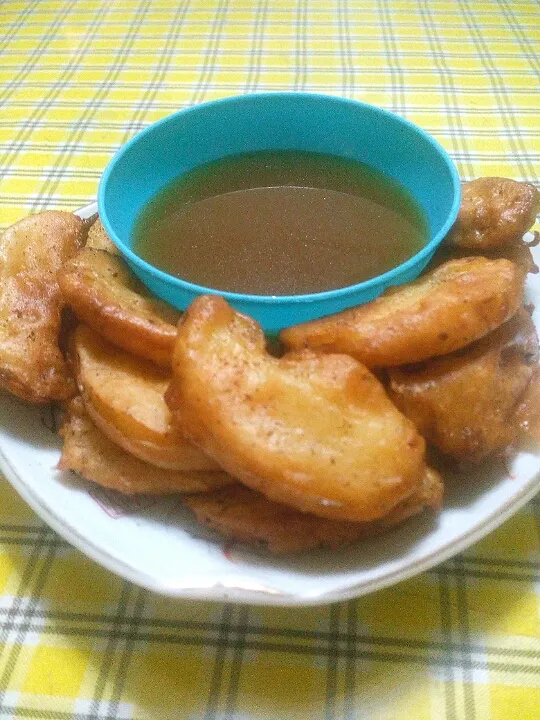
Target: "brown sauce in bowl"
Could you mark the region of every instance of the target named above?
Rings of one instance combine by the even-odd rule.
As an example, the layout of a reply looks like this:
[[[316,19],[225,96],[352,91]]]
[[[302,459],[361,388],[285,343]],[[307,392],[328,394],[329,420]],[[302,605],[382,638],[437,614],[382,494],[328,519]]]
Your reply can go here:
[[[136,221],[132,248],[142,258],[165,272],[195,284],[219,290],[259,295],[295,295],[320,292],[349,286],[384,273],[416,254],[428,241],[427,221],[422,210],[405,188],[368,165],[336,156],[300,151],[263,151],[227,157],[189,171],[169,185],[148,203]]]

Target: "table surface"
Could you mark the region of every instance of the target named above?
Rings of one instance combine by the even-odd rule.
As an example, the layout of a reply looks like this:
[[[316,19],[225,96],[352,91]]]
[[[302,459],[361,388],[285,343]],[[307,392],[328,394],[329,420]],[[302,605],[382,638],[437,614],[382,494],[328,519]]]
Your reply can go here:
[[[359,600],[313,609],[270,609],[164,599],[117,578],[81,555],[41,523],[2,479],[0,486],[0,717],[100,720],[111,718],[268,720],[354,718],[385,720],[540,719],[540,642],[539,637],[540,503],[535,501],[470,551],[417,578]],[[451,153],[464,179],[487,174],[535,180],[540,150],[538,83],[539,12],[535,2],[505,0],[119,0],[5,1],[0,9],[0,225],[5,226],[29,213],[49,208],[73,210],[94,199],[100,174],[115,150],[144,126],[184,106],[237,93],[288,89],[324,92],[364,100],[402,114],[434,135]]]

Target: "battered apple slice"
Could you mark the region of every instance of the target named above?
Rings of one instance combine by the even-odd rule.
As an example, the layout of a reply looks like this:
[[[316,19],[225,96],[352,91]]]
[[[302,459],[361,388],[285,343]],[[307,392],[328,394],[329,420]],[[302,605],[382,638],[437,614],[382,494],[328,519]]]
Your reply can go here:
[[[345,355],[322,355],[307,351],[286,355],[278,359],[266,353],[263,331],[254,320],[236,312],[219,296],[201,296],[192,303],[180,325],[173,360],[173,380],[165,396],[181,431],[241,482],[274,500],[323,517],[361,522],[381,518],[402,502],[418,493],[425,473],[424,442],[412,424],[392,404],[378,380],[359,362]]]
[[[164,400],[164,394],[170,382],[170,373],[146,361],[119,350],[88,327],[80,324],[75,331],[71,344],[71,349],[77,382],[88,413],[95,424],[114,442],[128,452],[148,463],[171,470],[194,471],[216,471],[220,469],[214,461],[184,439],[171,425],[171,413]]]
[[[35,403],[44,403],[69,397],[74,391],[75,387],[58,344],[63,303],[56,276],[63,263],[74,254],[82,243],[85,230],[84,221],[68,212],[47,211],[27,217],[9,228],[0,237],[0,386],[23,399]]]
[[[73,258],[63,265],[58,275],[58,280],[65,302],[71,306],[77,317],[120,348],[166,367],[170,365],[176,332],[176,326],[180,313],[168,305],[149,295],[122,259],[102,250],[85,247]]]
[[[113,255],[120,256],[120,252],[107,233],[99,217],[92,223],[89,229],[86,242],[85,247],[93,249],[106,251]]]
[[[540,365],[537,364],[530,382],[516,409],[512,422],[517,423],[520,431],[536,442],[540,444]]]
[[[540,212],[540,193],[534,185],[505,178],[493,177],[485,177],[463,183],[461,205],[456,223],[444,243],[476,250],[482,250],[520,243],[524,234],[534,225],[537,213]]]
[[[503,323],[516,312],[522,301],[524,285],[524,274],[516,264],[506,259],[491,260],[481,257],[469,257],[448,261],[410,284],[388,290],[380,297],[371,302],[336,314],[282,330],[281,339],[287,349],[310,347],[321,351],[348,353],[370,367],[385,367],[417,362],[457,350],[480,338]]]
[[[490,260],[505,259],[512,261],[520,270],[524,277],[528,274],[536,274],[540,271],[534,260],[531,249],[540,242],[540,233],[535,233],[531,241],[520,240],[512,244],[492,248],[475,250],[455,245],[445,242],[440,246],[430,262],[429,267],[430,270],[451,260],[480,255]]]
[[[112,442],[94,425],[87,414],[81,398],[76,396],[68,405],[65,419],[60,432],[64,440],[61,458],[57,469],[74,471],[86,479],[102,486],[127,494],[160,494],[206,492],[234,482],[225,472],[183,471],[162,469],[148,464],[128,453]]]
[[[207,526],[228,538],[256,546],[265,546],[271,552],[277,554],[293,553],[318,548],[338,549],[359,540],[376,535],[398,524],[408,517],[417,514],[425,507],[439,510],[442,494],[442,485],[439,475],[430,470],[426,475],[424,485],[418,495],[397,507],[381,520],[361,523],[326,519],[271,501],[263,495],[238,484],[214,491],[185,497],[184,502],[195,514],[200,523]]]
[[[413,421],[425,439],[445,454],[462,461],[479,462],[487,456],[504,449],[514,441],[520,425],[529,417],[532,425],[531,401],[534,406],[534,397],[532,393],[519,412],[514,414],[532,378],[538,359],[538,342],[534,325],[528,312],[522,309],[508,322],[478,342],[461,351],[416,365],[389,369],[391,399]]]

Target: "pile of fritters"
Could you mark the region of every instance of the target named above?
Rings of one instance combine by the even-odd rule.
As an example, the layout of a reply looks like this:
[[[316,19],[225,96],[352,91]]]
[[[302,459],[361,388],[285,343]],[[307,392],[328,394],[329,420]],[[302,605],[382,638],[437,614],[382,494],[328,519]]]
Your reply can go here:
[[[373,302],[281,332],[281,353],[270,353],[262,330],[254,320],[237,312],[218,296],[200,296],[183,315],[151,296],[131,273],[97,219],[88,223],[68,213],[48,212],[30,217],[7,229],[0,239],[0,386],[30,403],[62,402],[65,413],[62,427],[63,447],[59,468],[76,472],[88,480],[124,493],[180,494],[199,520],[227,537],[285,553],[321,547],[337,548],[383,531],[426,509],[437,510],[442,503],[443,479],[426,461],[427,446],[459,462],[477,463],[511,449],[522,432],[540,441],[540,377],[537,335],[524,299],[525,274],[537,270],[523,235],[534,225],[540,195],[532,185],[499,178],[484,178],[464,184],[459,219],[427,271],[418,281],[389,290]]]

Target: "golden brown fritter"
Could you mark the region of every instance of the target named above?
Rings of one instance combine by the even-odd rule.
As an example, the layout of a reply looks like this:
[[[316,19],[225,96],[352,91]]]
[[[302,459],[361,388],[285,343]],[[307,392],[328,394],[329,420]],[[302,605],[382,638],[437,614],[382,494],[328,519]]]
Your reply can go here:
[[[107,233],[98,216],[89,228],[85,247],[93,249],[106,251],[112,255],[121,256],[120,252]]]
[[[206,492],[233,482],[224,472],[171,471],[150,465],[128,453],[112,442],[94,426],[86,412],[81,397],[76,397],[68,405],[64,422],[60,432],[64,440],[61,458],[58,465],[59,470],[72,470],[88,480],[108,488],[127,494],[161,494]]]
[[[6,230],[0,237],[0,386],[23,399],[35,403],[44,403],[69,397],[74,391],[74,385],[58,345],[63,303],[56,277],[58,271],[62,264],[76,252],[83,239],[84,222],[72,213],[48,211],[25,218]]]
[[[367,538],[385,531],[427,507],[437,510],[440,506],[442,494],[442,484],[438,475],[430,470],[426,475],[425,487],[417,497],[378,521],[359,523],[334,520],[318,517],[272,501],[261,494],[241,485],[234,485],[212,492],[184,498],[184,502],[195,514],[199,522],[215,530],[228,538],[257,546],[266,546],[273,554],[284,554],[305,551],[317,548],[327,548],[335,550],[348,545],[357,540]]]
[[[437,267],[450,260],[465,258],[479,255],[490,260],[506,259],[511,261],[516,264],[523,276],[538,273],[538,268],[534,260],[531,250],[538,242],[540,235],[536,232],[534,238],[530,243],[522,240],[515,243],[498,247],[475,251],[469,248],[463,248],[445,243],[440,246],[434,255],[428,267],[428,271]]]
[[[425,440],[444,453],[459,460],[477,462],[494,452],[502,450],[512,443],[517,434],[518,422],[512,418],[517,405],[531,380],[538,354],[538,342],[534,326],[528,313],[523,309],[503,326],[468,348],[450,355],[407,367],[389,369],[390,386],[389,390],[392,400],[415,424]]]
[[[166,367],[170,365],[176,333],[176,326],[180,313],[168,305],[149,295],[122,259],[102,250],[97,250],[86,247],[62,267],[58,279],[63,296],[78,317],[114,344],[136,355],[158,363]]]
[[[368,521],[387,515],[397,504],[419,492],[425,471],[424,443],[412,424],[390,402],[382,385],[362,364],[345,355],[322,355],[307,351],[289,354],[277,359],[265,351],[263,331],[254,320],[236,312],[220,297],[202,295],[192,303],[180,324],[173,362],[173,379],[166,398],[182,432],[211,456],[232,475],[269,498],[321,516],[339,520]]]
[[[286,554],[320,548],[339,549],[369,534],[369,528],[377,523],[354,523],[327,519],[301,512],[289,506],[272,502],[263,495],[239,484],[213,492],[185,498],[184,502],[194,513],[200,523],[218,532],[228,538],[256,546],[266,546],[273,554]]]
[[[173,427],[171,413],[163,398],[170,381],[170,373],[147,361],[120,350],[104,339],[87,326],[79,325],[74,334],[71,345],[71,351],[77,382],[88,413],[94,423],[111,440],[143,461],[169,470],[188,471],[215,471],[220,469],[216,463],[182,437]]]
[[[436,511],[440,510],[442,505],[444,488],[442,477],[438,471],[431,467],[427,466],[423,475],[421,484],[415,493],[399,503],[386,515],[377,522],[381,523],[384,527],[392,527],[417,514],[426,508]]]
[[[540,210],[540,194],[534,185],[505,178],[486,177],[463,183],[462,188],[462,199],[457,221],[445,241],[457,246],[480,250],[518,243],[526,232],[534,225],[536,216]]]
[[[507,260],[488,260],[479,256],[450,261],[436,268],[413,283],[389,290],[372,302],[317,320],[291,327],[282,331],[281,340],[288,349],[310,347],[319,351],[346,353],[356,358],[369,367],[384,367],[416,362],[457,350],[478,339],[504,322],[514,314],[522,301],[524,276],[515,264]]]
[[[522,432],[537,442],[540,442],[540,366],[537,365],[534,370],[533,376],[529,384],[516,409],[514,417],[512,421],[516,423]]]

